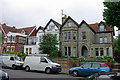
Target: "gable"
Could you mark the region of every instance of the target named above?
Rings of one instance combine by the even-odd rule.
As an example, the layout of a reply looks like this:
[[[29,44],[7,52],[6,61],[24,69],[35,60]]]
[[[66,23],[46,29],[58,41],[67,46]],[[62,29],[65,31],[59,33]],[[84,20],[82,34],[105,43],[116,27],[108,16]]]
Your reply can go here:
[[[95,33],[95,32],[84,20],[80,23],[79,28],[84,29],[85,28],[86,30],[86,28],[91,30],[91,31]]]
[[[52,19],[50,19],[50,20],[46,25],[44,29],[45,30],[46,29],[48,29],[46,30],[51,29],[50,27],[51,25],[53,29],[53,25],[54,27],[54,29],[59,29],[59,28],[61,25],[57,22]]]
[[[47,24],[46,30],[54,30],[59,28],[51,21],[48,25]]]
[[[61,26],[60,29],[60,30],[64,27],[68,27],[69,23],[68,25],[69,21],[71,23],[71,27],[78,27],[78,23],[75,21],[69,16],[68,17]]]

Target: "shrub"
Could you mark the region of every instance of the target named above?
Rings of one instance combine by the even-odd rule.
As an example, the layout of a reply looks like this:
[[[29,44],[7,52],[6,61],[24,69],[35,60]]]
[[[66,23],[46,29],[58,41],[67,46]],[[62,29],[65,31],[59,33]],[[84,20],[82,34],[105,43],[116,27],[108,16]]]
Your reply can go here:
[[[79,58],[79,61],[86,60],[88,60],[86,58],[82,56],[82,57]]]

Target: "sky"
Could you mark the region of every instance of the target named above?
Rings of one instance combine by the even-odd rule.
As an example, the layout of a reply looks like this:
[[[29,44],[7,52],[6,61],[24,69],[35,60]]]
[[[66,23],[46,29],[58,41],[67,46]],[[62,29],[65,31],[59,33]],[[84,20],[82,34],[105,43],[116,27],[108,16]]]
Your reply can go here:
[[[48,22],[51,18],[60,23],[61,23],[61,19],[62,15],[61,16],[62,11],[60,10],[63,10],[63,13],[67,15],[67,16],[71,16],[74,20],[80,24],[82,20],[84,20],[89,24],[90,24],[98,22],[103,21],[103,14],[104,8],[103,1],[105,0],[0,0],[0,23],[5,23],[10,26],[14,26],[18,28],[25,27],[30,27],[36,25],[37,27],[42,26],[44,27]]]

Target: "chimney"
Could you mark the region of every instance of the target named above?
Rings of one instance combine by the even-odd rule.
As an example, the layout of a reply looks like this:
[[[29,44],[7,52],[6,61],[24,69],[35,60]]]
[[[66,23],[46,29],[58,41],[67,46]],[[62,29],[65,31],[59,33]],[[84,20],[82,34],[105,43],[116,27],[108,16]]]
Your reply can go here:
[[[63,15],[62,20],[62,24],[63,24],[67,17],[67,15]]]
[[[17,29],[15,28],[17,27],[13,26],[14,29]]]

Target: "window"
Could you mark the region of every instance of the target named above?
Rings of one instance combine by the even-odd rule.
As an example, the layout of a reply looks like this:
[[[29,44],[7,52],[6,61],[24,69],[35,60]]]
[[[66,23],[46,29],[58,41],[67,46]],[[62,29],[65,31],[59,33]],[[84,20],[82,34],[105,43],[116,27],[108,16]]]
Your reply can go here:
[[[73,40],[76,40],[76,32],[73,32]]]
[[[64,53],[66,57],[67,55],[67,47],[64,47]]]
[[[71,27],[71,22],[68,22],[68,27]]]
[[[99,39],[100,43],[103,43],[103,38],[101,36]]]
[[[104,43],[107,43],[107,37],[104,37]]]
[[[39,36],[39,42],[43,41],[42,40],[42,36]]]
[[[100,65],[101,64],[93,63],[92,67],[100,67]]]
[[[86,39],[86,32],[82,32],[82,38],[85,39]]]
[[[64,41],[67,41],[67,32],[65,32],[64,35]]]
[[[97,48],[95,48],[96,56],[99,56],[99,49]]]
[[[106,51],[106,55],[109,56],[109,48],[107,48]]]
[[[100,25],[99,27],[99,31],[105,31],[105,26],[104,25]]]
[[[90,68],[91,66],[91,64],[89,63],[87,63],[82,66],[85,68]]]
[[[73,47],[73,57],[76,57],[76,47]]]
[[[68,40],[71,40],[71,32],[68,32]]]
[[[28,54],[28,48],[26,48],[26,54]]]
[[[10,57],[10,60],[14,61],[14,57]]]
[[[12,40],[11,39],[11,36],[8,36],[8,41]]]
[[[91,48],[91,57],[93,57],[93,48]]]
[[[11,47],[11,51],[14,51],[14,47],[15,46]]]
[[[32,52],[32,48],[29,48],[29,54],[33,53]]]
[[[55,26],[53,25],[51,25],[51,29],[55,29]]]
[[[71,56],[71,47],[68,47],[68,56]]]
[[[104,56],[104,53],[103,48],[100,48],[100,56]]]
[[[47,63],[47,60],[44,58],[40,58],[40,62],[44,62]]]
[[[12,41],[15,41],[15,37],[13,35],[12,37]]]
[[[7,49],[7,51],[10,51],[10,46],[8,46]]]

